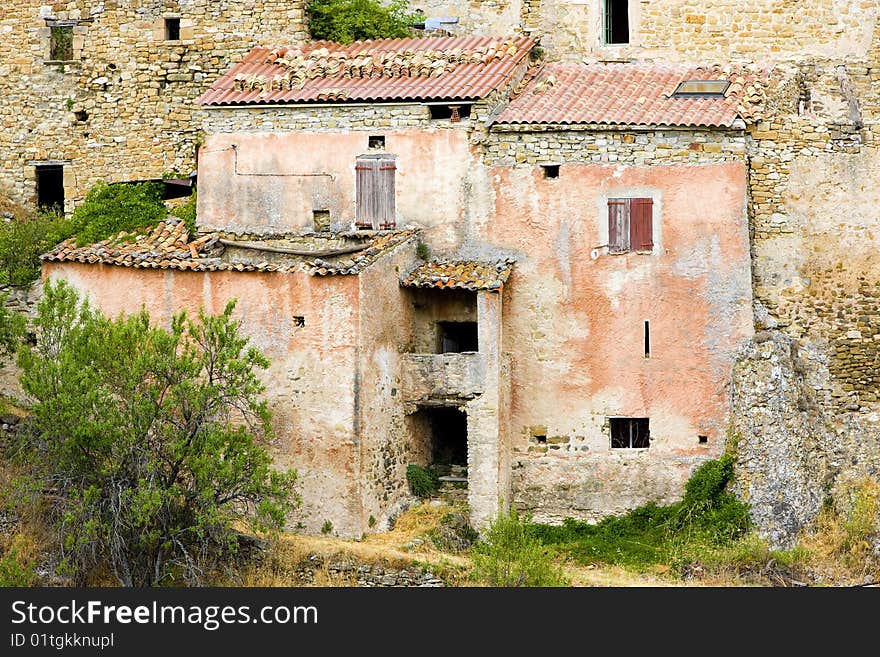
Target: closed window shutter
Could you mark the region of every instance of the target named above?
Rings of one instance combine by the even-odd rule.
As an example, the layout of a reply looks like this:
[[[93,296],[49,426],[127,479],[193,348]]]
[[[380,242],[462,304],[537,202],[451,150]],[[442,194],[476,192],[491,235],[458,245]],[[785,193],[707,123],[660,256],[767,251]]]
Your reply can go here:
[[[384,155],[380,156],[362,156],[357,159],[355,168],[356,174],[356,215],[355,222],[358,227],[381,228],[393,228],[395,224],[395,179],[396,167],[393,156]]]
[[[653,249],[653,219],[652,215],[653,201],[649,198],[634,198],[630,200],[630,248],[633,250],[645,251]]]
[[[608,205],[609,227],[609,250],[612,252],[621,252],[629,250],[630,246],[629,207],[629,199],[608,199]]]

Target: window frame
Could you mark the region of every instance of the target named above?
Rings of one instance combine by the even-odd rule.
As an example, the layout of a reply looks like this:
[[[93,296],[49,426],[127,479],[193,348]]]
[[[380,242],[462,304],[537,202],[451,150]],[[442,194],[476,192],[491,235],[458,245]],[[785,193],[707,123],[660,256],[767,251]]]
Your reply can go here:
[[[626,6],[627,36],[626,41],[611,41],[613,30],[613,5],[616,0],[604,0],[603,5],[603,19],[602,42],[604,46],[629,46],[632,40],[632,27],[631,14],[629,4],[629,0],[618,0]]]
[[[609,441],[610,449],[615,450],[645,450],[650,449],[651,442],[650,421],[649,417],[612,416],[608,418],[609,424]],[[628,426],[628,445],[615,445],[615,423],[619,422],[627,422]],[[644,441],[645,445],[633,445],[633,429],[634,423],[644,423],[645,427]]]
[[[629,253],[651,254],[656,246],[654,208],[656,204],[652,196],[610,196],[606,198],[607,214],[607,238],[608,252],[615,255]],[[638,215],[639,212],[644,212],[647,207],[647,228],[643,225],[645,221],[645,214]],[[642,240],[638,246],[634,246],[634,240]],[[616,216],[614,208],[623,208],[616,211],[620,214]],[[637,214],[636,223],[634,223],[634,214]],[[645,237],[649,239],[649,243],[644,242]],[[617,231],[613,228],[617,223]]]

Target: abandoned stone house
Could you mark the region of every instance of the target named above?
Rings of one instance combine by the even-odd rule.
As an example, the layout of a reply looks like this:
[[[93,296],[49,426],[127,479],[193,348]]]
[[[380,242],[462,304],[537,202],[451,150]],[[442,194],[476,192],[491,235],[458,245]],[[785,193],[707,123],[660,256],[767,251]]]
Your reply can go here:
[[[240,38],[231,68],[216,69],[185,101],[187,140],[200,131],[198,234],[190,237],[173,220],[134,242],[77,248],[65,243],[45,256],[45,275],[66,277],[113,313],[145,306],[161,321],[183,307],[220,309],[233,296],[248,334],[272,359],[267,392],[278,422],[277,463],[300,471],[306,528],[315,532],[328,519],[339,534],[357,535],[383,526],[407,500],[406,464],[443,461],[465,466],[473,521],[480,525],[509,502],[545,520],[598,517],[649,501],[672,501],[697,463],[717,455],[737,436],[737,487],[765,534],[782,544],[811,519],[837,482],[880,474],[877,364],[880,360],[880,275],[877,264],[880,157],[876,148],[880,107],[880,27],[876,3],[829,0],[707,3],[694,0],[555,2],[423,3],[427,12],[457,17],[454,37],[341,45],[306,42],[293,33]]]

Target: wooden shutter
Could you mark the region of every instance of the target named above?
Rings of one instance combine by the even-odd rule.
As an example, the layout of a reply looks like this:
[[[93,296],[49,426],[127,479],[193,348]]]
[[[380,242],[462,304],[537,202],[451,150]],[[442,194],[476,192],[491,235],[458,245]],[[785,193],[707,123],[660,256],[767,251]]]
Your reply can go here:
[[[355,165],[356,179],[356,223],[357,227],[384,228],[393,228],[395,224],[395,181],[396,167],[394,156],[384,155],[367,155],[358,157]]]
[[[630,249],[629,207],[629,199],[608,199],[608,205],[609,227],[609,250],[614,253],[624,252]]]
[[[651,198],[634,198],[630,200],[630,249],[640,251],[650,251],[653,247],[653,227],[652,212],[653,202]]]

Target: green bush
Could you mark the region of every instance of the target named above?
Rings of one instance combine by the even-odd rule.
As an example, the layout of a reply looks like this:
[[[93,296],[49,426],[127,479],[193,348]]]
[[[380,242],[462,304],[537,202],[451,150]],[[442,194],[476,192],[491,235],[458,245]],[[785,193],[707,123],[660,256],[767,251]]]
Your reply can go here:
[[[36,565],[34,561],[24,558],[16,547],[12,547],[0,560],[0,587],[28,587],[34,585],[37,578],[35,570]]]
[[[72,224],[57,212],[44,212],[35,214],[26,214],[0,224],[0,282],[18,287],[27,286],[40,277],[41,269],[40,255],[50,250],[57,244],[73,234]]]
[[[730,545],[744,535],[752,526],[747,507],[726,489],[733,475],[734,458],[726,454],[716,460],[707,461],[697,468],[685,487],[685,494],[681,502],[665,506],[650,503],[619,516],[609,516],[594,524],[569,518],[560,526],[536,525],[534,533],[544,544],[557,546],[581,563],[607,563],[642,569],[657,564],[666,564],[701,556],[706,550]]]
[[[124,231],[128,232],[145,229],[155,226],[167,216],[167,209],[162,199],[163,187],[161,183],[116,184],[110,185],[100,181],[88,193],[82,204],[73,211],[71,226],[80,246],[100,241]]]
[[[191,196],[187,198],[186,202],[171,212],[179,218],[183,220],[190,235],[194,235],[196,228],[196,218],[197,196],[196,192],[193,192]]]
[[[275,470],[265,442],[271,435],[271,420],[257,370],[268,368],[268,360],[241,335],[239,322],[232,318],[233,302],[219,315],[200,314],[192,320],[183,312],[172,317],[169,329],[154,327],[146,311],[108,320],[64,282],[47,284],[34,321],[37,344],[19,350],[22,387],[33,401],[31,418],[11,451],[21,472],[21,490],[53,490],[52,533],[60,538],[64,567],[84,584],[97,572],[111,572],[122,586],[151,586],[174,582],[201,585],[215,568],[224,568],[239,549],[239,530],[246,525],[255,532],[281,529],[294,505],[295,473]]]
[[[428,469],[414,464],[407,465],[406,477],[412,493],[420,498],[424,498],[432,496],[439,488],[439,480],[435,473]]]
[[[306,6],[306,14],[308,18],[311,37],[318,40],[327,40],[346,44],[359,40],[409,37],[412,33],[412,25],[417,21],[406,0],[393,0],[386,6],[375,0],[310,0]]]
[[[522,520],[512,508],[509,513],[501,513],[486,531],[485,539],[476,544],[474,551],[474,578],[490,586],[511,587],[554,587],[570,585],[561,568],[554,563],[552,554],[537,537],[528,518]]]

